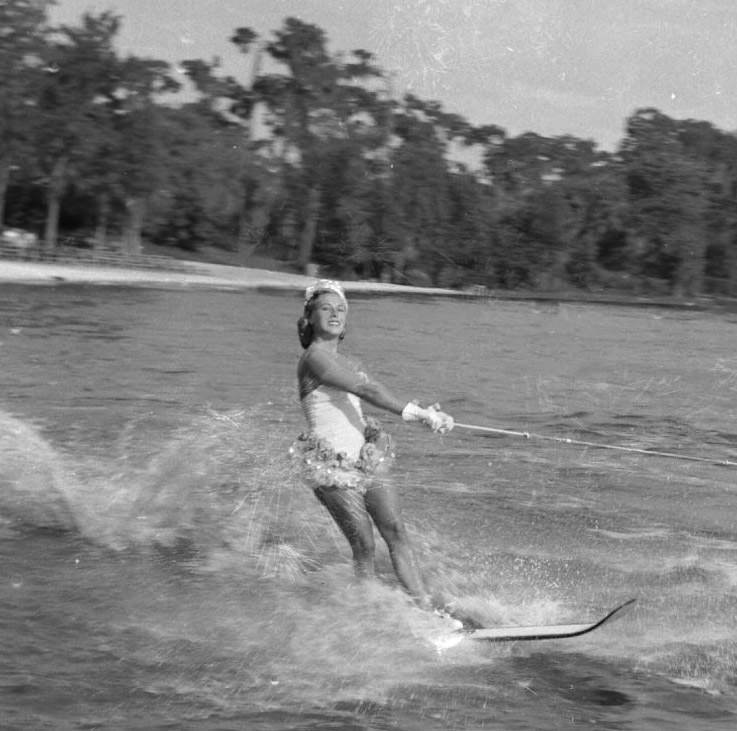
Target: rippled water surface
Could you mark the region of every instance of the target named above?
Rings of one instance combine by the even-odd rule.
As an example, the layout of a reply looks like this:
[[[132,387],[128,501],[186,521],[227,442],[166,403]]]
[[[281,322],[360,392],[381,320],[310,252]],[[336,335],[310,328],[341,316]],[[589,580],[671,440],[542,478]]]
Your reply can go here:
[[[530,439],[459,429],[442,438],[382,416],[399,445],[394,475],[420,559],[433,585],[489,625],[575,622],[594,618],[626,598],[638,597],[634,609],[590,635],[571,640],[497,645],[467,642],[439,654],[427,640],[427,622],[396,587],[383,546],[379,556],[380,582],[354,587],[348,548],[287,457],[289,445],[303,427],[295,389],[297,295],[91,287],[3,287],[0,291],[0,617],[4,647],[0,664],[0,726],[10,729],[534,729],[734,729],[737,725],[737,468],[709,462],[737,459],[737,317],[670,309],[366,297],[352,299],[346,350],[400,394],[439,402],[462,423],[533,433]],[[588,448],[563,439],[625,447],[621,450]],[[677,456],[643,455],[645,449]]]

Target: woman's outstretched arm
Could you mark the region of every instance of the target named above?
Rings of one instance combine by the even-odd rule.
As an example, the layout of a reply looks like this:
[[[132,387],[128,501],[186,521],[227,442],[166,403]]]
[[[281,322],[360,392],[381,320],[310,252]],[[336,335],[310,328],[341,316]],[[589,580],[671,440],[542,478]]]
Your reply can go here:
[[[411,401],[399,398],[384,385],[362,373],[358,373],[324,351],[313,350],[305,356],[304,365],[321,384],[350,392],[373,405],[401,416],[406,421],[421,421],[435,430],[447,431],[453,427],[453,420],[448,416],[432,407],[424,409]]]

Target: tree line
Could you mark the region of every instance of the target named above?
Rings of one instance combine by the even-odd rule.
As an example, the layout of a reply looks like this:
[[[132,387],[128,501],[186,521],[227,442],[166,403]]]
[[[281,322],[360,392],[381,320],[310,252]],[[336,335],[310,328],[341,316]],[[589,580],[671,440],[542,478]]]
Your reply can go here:
[[[570,286],[693,295],[708,292],[737,293],[737,137],[705,121],[673,119],[653,108],[637,109],[625,122],[625,134],[615,153],[599,150],[593,141],[570,136],[547,137],[531,132],[512,137],[498,124],[473,125],[437,102],[408,94],[395,98],[391,77],[367,50],[330,53],[323,29],[292,17],[265,39],[248,27],[235,28],[230,40],[242,54],[244,82],[221,72],[218,59],[181,61],[192,101],[181,102],[182,83],[166,61],[120,55],[114,44],[122,19],[110,12],[84,14],[77,25],[50,26],[45,0],[4,0],[0,10],[0,224],[37,231],[42,254],[52,253],[65,236],[92,247],[139,251],[143,240],[193,251],[208,245],[247,255],[260,251],[302,270],[313,262],[339,276],[451,287],[546,288]],[[461,149],[479,165],[459,163]]]

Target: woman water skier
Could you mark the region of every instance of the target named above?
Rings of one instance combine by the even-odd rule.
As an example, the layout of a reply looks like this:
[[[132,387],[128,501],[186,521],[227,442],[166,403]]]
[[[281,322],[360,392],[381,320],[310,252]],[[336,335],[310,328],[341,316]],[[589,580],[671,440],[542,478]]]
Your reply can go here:
[[[350,544],[356,573],[360,578],[373,576],[375,547],[372,520],[387,545],[397,578],[418,605],[429,610],[432,602],[417,564],[400,512],[398,496],[393,485],[380,477],[387,470],[393,458],[391,437],[373,419],[364,417],[361,406],[362,400],[402,417],[404,421],[421,422],[436,432],[445,433],[453,428],[453,419],[436,405],[423,408],[415,402],[398,398],[383,385],[370,377],[354,362],[340,353],[337,348],[345,336],[348,305],[343,289],[339,283],[329,280],[320,280],[306,289],[303,316],[297,321],[300,343],[305,350],[298,363],[298,381],[301,404],[310,432],[301,436],[296,448],[304,460],[306,474],[318,500],[325,506]]]

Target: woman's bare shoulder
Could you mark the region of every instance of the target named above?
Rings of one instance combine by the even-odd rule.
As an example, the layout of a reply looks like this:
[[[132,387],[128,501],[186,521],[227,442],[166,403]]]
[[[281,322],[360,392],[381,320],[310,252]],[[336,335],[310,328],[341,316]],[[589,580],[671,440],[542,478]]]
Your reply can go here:
[[[317,347],[311,345],[304,351],[299,362],[308,368],[323,366],[336,362],[336,354],[331,353],[323,348]]]
[[[337,358],[337,354],[331,353],[322,348],[311,346],[305,350],[300,359],[298,366],[298,375],[305,378],[309,377],[321,379],[323,375],[327,372],[340,367],[340,363]]]

